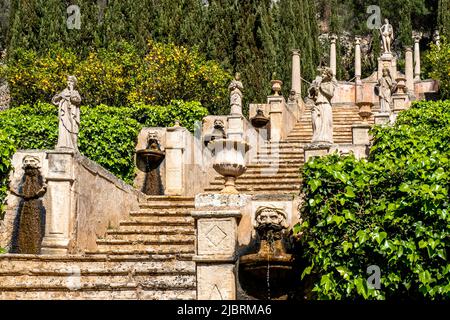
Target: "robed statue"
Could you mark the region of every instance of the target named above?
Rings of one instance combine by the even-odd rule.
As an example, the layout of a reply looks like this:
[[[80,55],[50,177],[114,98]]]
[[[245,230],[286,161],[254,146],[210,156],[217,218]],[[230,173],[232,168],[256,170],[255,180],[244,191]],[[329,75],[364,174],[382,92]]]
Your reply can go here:
[[[77,151],[78,149],[77,143],[80,123],[80,109],[81,97],[78,91],[76,90],[77,80],[75,76],[68,76],[67,81],[67,87],[61,92],[53,97],[52,103],[59,107],[59,125],[58,140],[56,148],[59,149],[68,149]]]
[[[377,86],[378,93],[380,100],[380,112],[384,113],[388,113],[391,111],[392,99],[392,95],[395,91],[397,87],[396,82],[392,79],[389,68],[383,68],[382,72],[382,76],[379,80]]]
[[[309,99],[315,102],[313,107],[312,105],[312,122],[313,132],[312,143],[322,143],[333,144],[333,122],[331,101],[334,95],[335,90],[337,86],[337,82],[333,75],[331,68],[325,67],[320,69],[321,75],[316,77],[309,89]]]

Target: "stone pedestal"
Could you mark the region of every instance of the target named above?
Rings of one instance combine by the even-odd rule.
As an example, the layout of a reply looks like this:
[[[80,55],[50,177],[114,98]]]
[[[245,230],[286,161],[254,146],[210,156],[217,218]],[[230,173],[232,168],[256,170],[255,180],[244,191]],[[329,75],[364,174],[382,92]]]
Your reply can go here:
[[[239,141],[243,140],[244,132],[244,117],[241,115],[231,115],[227,117],[228,124],[227,135],[227,139]]]
[[[387,124],[390,122],[390,114],[388,113],[379,113],[374,115],[374,121],[376,125],[380,125]]]
[[[236,262],[238,258],[237,251],[237,227],[244,208],[250,205],[251,196],[246,195],[214,194],[205,194],[198,194],[195,199],[195,210],[191,213],[195,220],[196,232],[196,252],[193,259],[196,263],[197,277],[197,300],[236,300]]]
[[[270,120],[270,137],[272,142],[276,142],[280,141],[283,137],[283,125],[284,127],[283,118],[283,111],[285,102],[284,97],[280,96],[269,96],[268,99],[268,103],[270,106],[269,116]]]
[[[363,124],[358,124],[352,125],[352,144],[355,145],[366,145],[370,144],[370,138],[369,131],[371,127],[369,124]]]
[[[47,151],[48,163],[48,173],[47,178],[48,192],[50,201],[46,217],[46,226],[45,235],[42,244],[42,254],[66,254],[68,253],[73,226],[75,207],[73,191],[74,175],[74,153],[71,151]]]
[[[379,58],[378,59],[378,79],[380,79],[381,78],[383,73],[382,72],[384,68],[385,68],[389,69],[391,77],[394,79],[397,77],[397,59],[390,53],[385,53]]]
[[[393,106],[393,112],[396,113],[407,109],[408,107],[409,97],[408,99],[408,94],[395,94],[392,96]]]
[[[183,195],[185,191],[184,188],[184,164],[185,140],[185,134],[188,133],[187,129],[179,126],[176,126],[167,128],[166,135],[166,145],[165,150],[166,154],[165,159],[165,195]]]
[[[306,163],[311,157],[321,156],[324,156],[328,154],[332,145],[330,144],[309,144],[304,146],[304,158]]]

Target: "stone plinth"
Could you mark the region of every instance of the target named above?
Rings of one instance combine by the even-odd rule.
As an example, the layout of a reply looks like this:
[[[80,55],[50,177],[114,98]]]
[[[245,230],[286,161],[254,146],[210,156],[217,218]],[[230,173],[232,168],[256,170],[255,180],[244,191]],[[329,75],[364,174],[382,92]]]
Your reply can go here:
[[[227,117],[228,126],[227,131],[227,137],[228,139],[240,141],[243,140],[244,134],[244,117],[241,115],[231,115]]]
[[[74,209],[75,203],[72,188],[74,181],[74,151],[55,150],[57,151],[47,151],[48,163],[48,172],[47,179],[48,191],[50,198],[49,210],[47,210],[45,234],[42,244],[42,254],[67,254],[68,252],[74,221]]]
[[[379,113],[374,115],[374,121],[376,125],[381,125],[388,124],[390,121],[390,114],[388,113]]]
[[[202,300],[236,300],[236,262],[238,258],[237,252],[238,242],[237,231],[238,223],[246,207],[250,205],[251,196],[236,194],[205,194],[198,194],[195,199],[195,210],[191,213],[195,220],[196,232],[196,252],[193,259],[196,263],[197,269],[197,299]]]
[[[269,116],[270,120],[270,137],[272,142],[280,141],[283,137],[283,129],[284,125],[283,120],[283,111],[285,108],[285,102],[284,97],[280,96],[269,96],[268,99],[268,103],[270,106]]]
[[[394,79],[397,77],[397,60],[392,54],[388,53],[384,53],[379,59],[378,57],[378,79],[380,79],[381,78],[383,73],[382,72],[384,68],[385,68],[389,69],[391,77]]]
[[[396,113],[408,109],[409,105],[409,99],[408,94],[395,94],[392,96],[393,106],[393,112]]]
[[[327,155],[330,152],[331,144],[309,144],[304,146],[304,157],[306,163],[311,157],[319,157]]]
[[[179,126],[175,126],[166,129],[166,145],[165,149],[166,153],[165,162],[165,195],[183,195],[185,191],[184,184],[184,154],[186,145],[185,140],[185,135],[189,133],[187,129]]]
[[[361,124],[358,124],[352,125],[352,143],[355,145],[363,144],[366,145],[370,144],[370,138],[369,131],[371,127],[369,124],[363,124],[365,123]]]

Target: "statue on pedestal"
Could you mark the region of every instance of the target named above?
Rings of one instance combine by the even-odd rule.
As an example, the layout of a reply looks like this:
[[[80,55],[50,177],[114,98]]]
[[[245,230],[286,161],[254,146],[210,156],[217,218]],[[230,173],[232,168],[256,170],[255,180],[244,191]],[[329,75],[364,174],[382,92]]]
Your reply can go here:
[[[75,76],[69,76],[67,80],[67,88],[60,93],[54,96],[51,102],[59,107],[59,127],[58,140],[56,148],[59,149],[68,149],[77,151],[78,149],[77,143],[79,130],[80,118],[80,111],[79,107],[81,102],[81,97],[78,91],[76,90],[77,80]]]
[[[315,102],[312,108],[312,118],[313,134],[312,143],[322,143],[333,144],[333,125],[331,99],[334,95],[335,90],[337,86],[337,83],[333,75],[331,68],[326,67],[318,70],[321,70],[321,76],[317,76],[308,90],[309,94],[308,98]]]
[[[236,73],[235,75],[235,79],[230,83],[229,88],[230,94],[230,98],[231,114],[238,114],[242,115],[242,107],[243,89],[243,85],[241,81],[240,73]]]
[[[395,81],[391,78],[390,72],[388,68],[383,68],[383,76],[379,80],[377,85],[379,98],[380,98],[380,113],[389,113],[391,110],[392,99],[392,95],[395,91],[397,86]]]
[[[391,52],[391,45],[394,38],[394,33],[392,25],[390,24],[388,19],[385,19],[385,24],[380,28],[380,32],[382,37],[383,50],[384,54],[390,54]]]

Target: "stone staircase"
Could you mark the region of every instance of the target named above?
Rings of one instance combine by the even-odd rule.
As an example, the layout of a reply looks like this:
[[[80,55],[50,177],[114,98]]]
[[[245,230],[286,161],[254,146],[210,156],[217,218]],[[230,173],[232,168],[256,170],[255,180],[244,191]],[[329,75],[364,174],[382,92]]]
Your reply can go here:
[[[195,232],[194,221],[190,214],[194,206],[194,197],[148,196],[140,201],[140,210],[131,213],[117,228],[108,230],[105,236],[97,241],[97,248],[82,255],[71,256],[39,255],[0,255],[0,299],[171,299],[196,299],[196,268],[192,259],[195,249]],[[278,142],[268,142],[259,148],[257,158],[249,164],[246,173],[237,179],[237,189],[243,193],[265,197],[289,195],[295,197],[299,194],[301,182],[300,169],[304,162],[304,145],[310,143],[312,137],[311,116],[310,112],[306,111],[286,139]],[[360,122],[357,107],[339,106],[333,107],[334,117],[334,135],[335,143],[351,143],[352,138],[351,124]],[[223,187],[223,177],[216,176],[205,191],[210,192],[219,192]]]
[[[151,196],[141,202],[139,211],[131,212],[129,218],[121,222],[117,229],[108,231],[104,238],[97,240],[98,248],[81,256],[61,256],[0,255],[0,299],[160,299],[196,299],[195,282],[195,264],[192,260],[195,238],[194,222],[190,214],[195,202],[192,197],[181,197]]]
[[[304,161],[304,146],[311,142],[312,135],[311,112],[308,110],[303,113],[298,122],[286,138],[278,142],[268,142],[259,149],[255,160],[247,165],[247,171],[240,177],[236,180],[236,187],[240,192],[248,194],[292,194],[297,195],[300,189],[301,181],[299,173]],[[361,122],[361,118],[358,114],[359,110],[358,106],[333,106],[333,118],[334,142],[340,144],[348,144],[352,143],[352,124]],[[218,174],[205,190],[207,192],[218,192],[223,188],[224,178]],[[373,119],[368,120],[373,123]]]

